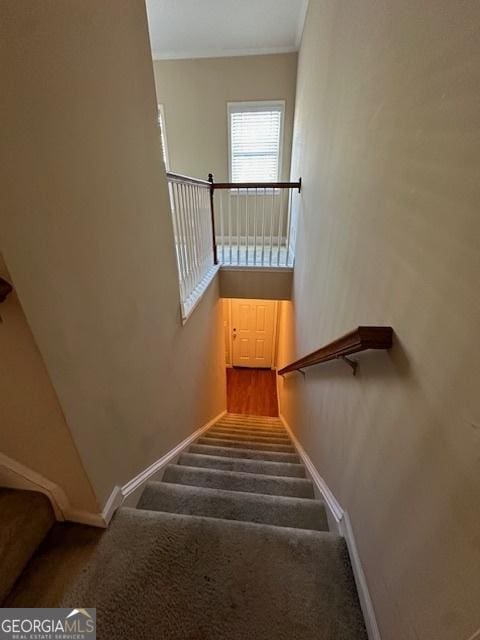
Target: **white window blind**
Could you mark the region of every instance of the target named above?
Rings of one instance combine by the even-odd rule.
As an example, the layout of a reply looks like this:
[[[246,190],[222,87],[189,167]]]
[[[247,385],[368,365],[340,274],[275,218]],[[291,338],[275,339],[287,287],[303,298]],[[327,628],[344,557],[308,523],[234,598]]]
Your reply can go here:
[[[261,102],[257,103],[230,103],[228,111],[229,115],[230,161],[230,178],[232,182],[273,182],[278,181],[280,174],[283,128],[284,106],[283,102],[270,103]]]

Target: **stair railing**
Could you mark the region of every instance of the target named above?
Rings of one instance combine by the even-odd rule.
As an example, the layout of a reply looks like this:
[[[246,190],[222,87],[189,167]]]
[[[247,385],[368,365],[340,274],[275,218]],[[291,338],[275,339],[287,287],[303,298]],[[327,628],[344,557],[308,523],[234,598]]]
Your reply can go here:
[[[194,178],[171,172],[167,173],[177,260],[182,316],[185,320],[218,269],[217,263],[213,214],[213,205],[211,195],[211,183],[205,180]]]
[[[294,194],[301,191],[301,178],[296,182],[274,182],[214,183],[213,174],[209,174],[212,199],[212,210],[218,259],[222,265],[231,266],[272,267],[293,267],[294,257],[294,238],[296,227],[296,208],[294,204]]]
[[[393,331],[392,327],[386,326],[360,326],[354,330],[317,350],[293,362],[279,370],[279,374],[283,376],[287,373],[295,371],[303,372],[305,368],[336,359],[341,359],[351,367],[355,376],[358,364],[356,361],[352,361],[348,356],[357,353],[371,349],[389,349],[392,347]]]
[[[271,182],[215,183],[211,173],[207,181],[168,171],[166,175],[169,188],[179,279],[182,313],[182,318],[186,318],[218,269],[218,265],[257,267],[293,267],[296,224],[296,208],[293,204],[294,192],[301,192],[301,178],[296,182]]]

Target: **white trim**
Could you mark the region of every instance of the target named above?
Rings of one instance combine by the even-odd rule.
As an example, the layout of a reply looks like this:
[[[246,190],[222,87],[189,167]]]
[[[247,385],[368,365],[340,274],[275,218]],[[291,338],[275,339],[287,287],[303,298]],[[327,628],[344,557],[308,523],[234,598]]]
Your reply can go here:
[[[294,272],[294,267],[277,266],[271,265],[273,266],[249,265],[223,265],[223,264],[219,266],[221,271],[256,271],[264,273],[277,273],[282,271],[285,272]]]
[[[41,492],[49,498],[57,521],[62,521],[66,520],[98,527],[105,527],[107,523],[101,514],[97,514],[73,508],[70,503],[69,499],[62,488],[57,484],[49,480],[40,474],[0,452],[0,466],[5,468],[11,473],[15,474],[24,485],[25,489],[29,488]]]
[[[161,132],[161,142],[163,142],[162,151],[163,151],[164,161],[166,171],[170,171],[170,163],[168,142],[167,133],[165,111],[165,107],[163,103],[158,103],[158,108],[159,124]]]
[[[280,46],[278,47],[265,47],[246,49],[208,49],[200,53],[194,50],[185,50],[161,52],[153,50],[152,55],[153,60],[188,59],[213,58],[224,57],[239,57],[248,56],[265,55],[289,53],[293,53],[298,51],[298,46]]]
[[[278,321],[279,317],[278,308],[278,300],[274,299],[274,323],[272,343],[272,354],[270,370],[276,370],[277,341]]]
[[[111,519],[114,513],[127,497],[140,488],[151,478],[182,453],[182,451],[186,448],[202,434],[225,415],[228,411],[224,410],[204,425],[191,434],[163,456],[146,468],[125,484],[122,486],[116,486],[108,499],[102,513],[107,524]]]
[[[348,513],[343,509],[307,454],[292,431],[279,409],[279,417],[290,436],[315,486],[324,499],[325,503],[337,525],[339,534],[345,538],[350,557],[355,580],[369,640],[381,640],[375,613],[366,578],[362,565]],[[277,396],[280,408],[280,403],[277,384]]]
[[[256,101],[237,101],[227,102],[227,118],[228,140],[228,169],[229,181],[232,182],[232,156],[231,133],[231,114],[249,110],[261,112],[270,109],[280,109],[281,116],[280,121],[278,160],[277,169],[277,180],[278,182],[283,174],[283,153],[284,141],[286,100],[258,100]]]
[[[358,593],[359,599],[363,614],[369,640],[381,640],[380,632],[377,624],[375,612],[372,600],[370,595],[366,578],[361,561],[348,512],[344,511],[343,517],[340,523],[340,531],[346,540]]]
[[[188,319],[200,301],[203,295],[206,291],[216,275],[220,267],[220,264],[216,264],[211,266],[202,279],[188,297],[185,301],[181,301],[181,308],[182,324],[185,324]]]
[[[279,411],[279,417],[292,440],[312,480],[321,494],[335,521],[339,524],[344,516],[344,511],[329,488],[326,482],[320,475],[310,458],[296,437],[282,414]]]
[[[65,520],[95,527],[104,528],[108,527],[108,522],[104,519],[103,513],[97,514],[85,511],[69,508],[64,512]]]
[[[305,23],[307,11],[308,10],[309,0],[304,0],[303,5],[299,13],[296,36],[295,42],[297,50],[299,50],[301,44]]]
[[[124,497],[122,494],[121,487],[116,485],[113,490],[106,502],[104,506],[102,511],[102,515],[107,525],[109,524],[115,512],[121,505],[123,503]]]

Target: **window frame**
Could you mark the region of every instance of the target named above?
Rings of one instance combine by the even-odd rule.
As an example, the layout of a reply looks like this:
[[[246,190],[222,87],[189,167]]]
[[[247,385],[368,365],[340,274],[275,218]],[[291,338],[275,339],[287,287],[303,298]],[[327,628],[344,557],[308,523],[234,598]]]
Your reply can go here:
[[[271,110],[273,108],[279,109],[281,115],[280,122],[279,141],[278,158],[276,182],[280,181],[283,174],[283,158],[285,115],[285,100],[259,100],[257,101],[243,101],[227,102],[227,117],[228,139],[228,170],[229,182],[233,184],[232,175],[232,139],[231,114],[233,113],[259,111],[259,112]],[[260,182],[260,180],[256,180],[251,182],[253,183]],[[241,189],[243,193],[247,189]]]
[[[165,108],[163,103],[157,103],[158,111],[158,122],[160,131],[161,145],[162,143],[162,122],[163,124],[163,143],[162,148],[164,159],[165,169],[167,172],[171,170],[170,167],[170,160],[167,135],[167,130],[165,112]]]

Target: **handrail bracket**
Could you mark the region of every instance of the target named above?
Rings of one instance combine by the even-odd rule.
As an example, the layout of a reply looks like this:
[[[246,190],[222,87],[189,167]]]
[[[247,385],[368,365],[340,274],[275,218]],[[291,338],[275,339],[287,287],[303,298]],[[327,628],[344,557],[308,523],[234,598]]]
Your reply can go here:
[[[341,356],[337,356],[337,359],[340,359],[344,361],[347,365],[351,367],[352,371],[352,375],[356,375],[357,370],[358,366],[358,362],[351,359],[344,355],[339,355]]]

